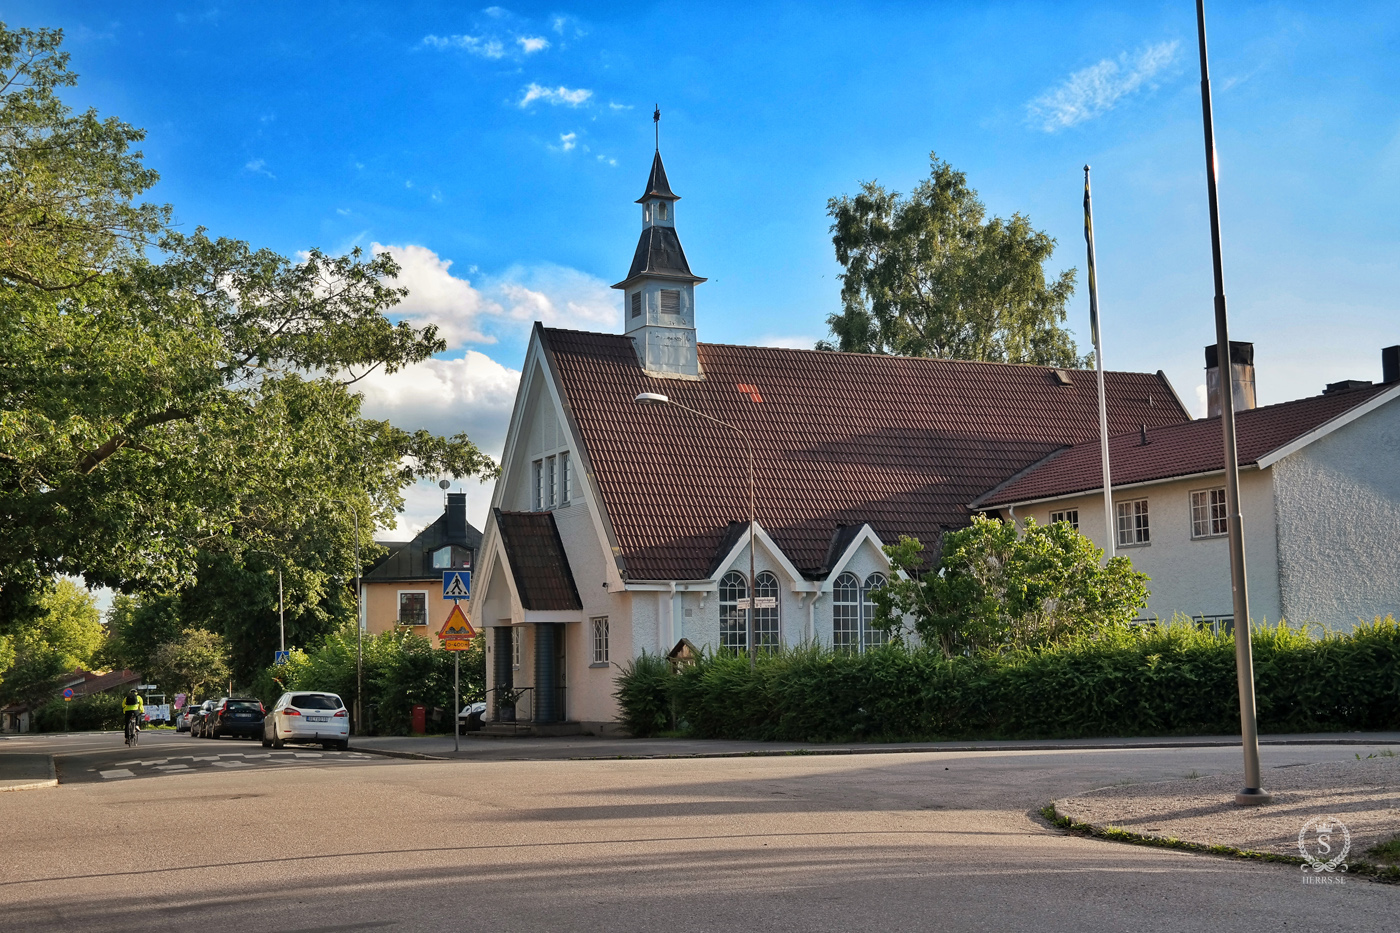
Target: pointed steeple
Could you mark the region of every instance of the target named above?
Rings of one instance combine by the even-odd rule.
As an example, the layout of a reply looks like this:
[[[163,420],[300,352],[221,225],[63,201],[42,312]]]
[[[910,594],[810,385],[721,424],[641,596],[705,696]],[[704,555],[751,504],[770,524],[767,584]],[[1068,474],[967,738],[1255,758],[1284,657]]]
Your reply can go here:
[[[706,281],[691,271],[675,228],[674,203],[680,198],[673,193],[658,149],[654,156],[645,194],[636,202],[643,205],[643,228],[627,276],[613,287],[623,291],[625,331],[633,340],[642,366],[650,375],[700,379],[694,315],[694,285]]]
[[[635,203],[644,203],[650,199],[662,199],[673,202],[681,198],[672,192],[659,150],[655,153],[645,192]]]

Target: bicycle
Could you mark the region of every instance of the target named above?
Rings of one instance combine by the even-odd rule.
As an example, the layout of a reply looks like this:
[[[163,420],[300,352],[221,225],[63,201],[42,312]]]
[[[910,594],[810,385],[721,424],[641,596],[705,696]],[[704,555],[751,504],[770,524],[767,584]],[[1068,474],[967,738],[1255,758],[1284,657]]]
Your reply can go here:
[[[138,744],[140,729],[135,715],[128,715],[127,718],[125,731],[126,735],[125,740],[125,744],[130,747],[134,747]]]

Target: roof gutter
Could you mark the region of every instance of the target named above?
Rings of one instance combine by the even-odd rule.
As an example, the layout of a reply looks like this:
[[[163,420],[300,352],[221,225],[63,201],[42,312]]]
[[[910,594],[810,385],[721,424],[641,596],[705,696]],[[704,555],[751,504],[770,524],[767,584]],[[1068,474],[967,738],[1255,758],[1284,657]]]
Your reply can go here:
[[[1090,487],[1084,489],[1033,499],[1012,502],[992,503],[967,506],[976,509],[1005,508],[1012,509],[1039,504],[1092,495],[1102,491],[1102,487]],[[1177,475],[1130,483],[1114,485],[1111,490],[1115,493],[1164,483],[1188,480],[1223,474],[1223,468],[1194,473]],[[1257,464],[1240,464],[1240,470],[1258,470],[1262,468]]]

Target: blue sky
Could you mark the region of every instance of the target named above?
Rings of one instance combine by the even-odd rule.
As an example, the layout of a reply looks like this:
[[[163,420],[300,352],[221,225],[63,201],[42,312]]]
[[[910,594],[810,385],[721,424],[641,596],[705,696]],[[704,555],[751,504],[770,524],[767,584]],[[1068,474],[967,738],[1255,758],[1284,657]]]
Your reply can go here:
[[[177,222],[284,251],[391,248],[404,266],[405,315],[442,325],[452,348],[423,369],[367,386],[367,410],[407,426],[468,432],[498,453],[531,320],[589,329],[620,330],[620,300],[606,287],[625,273],[640,225],[639,196],[652,153],[651,105],[662,107],[662,150],[679,202],[678,227],[694,270],[710,279],[696,291],[702,341],[812,346],[839,301],[825,202],[870,178],[905,192],[927,174],[930,150],[964,171],[993,214],[1024,213],[1060,242],[1047,271],[1084,266],[1081,165],[1094,165],[1096,232],[1108,366],[1167,373],[1190,408],[1201,411],[1202,346],[1215,340],[1193,3],[625,4],[483,8],[449,3],[216,4],[0,3],[0,18],[12,25],[64,27],[80,84],[68,99],[147,128],[146,158],[163,176],[154,198],[174,204]],[[1380,378],[1380,347],[1400,342],[1400,249],[1400,11],[1394,4],[1211,3],[1209,17],[1231,336],[1255,342],[1261,403],[1315,394],[1330,380]],[[435,489],[413,492],[404,527],[412,528],[441,507]],[[1082,287],[1070,304],[1070,327],[1087,343],[1087,297]],[[481,520],[485,490],[472,490],[473,516]]]

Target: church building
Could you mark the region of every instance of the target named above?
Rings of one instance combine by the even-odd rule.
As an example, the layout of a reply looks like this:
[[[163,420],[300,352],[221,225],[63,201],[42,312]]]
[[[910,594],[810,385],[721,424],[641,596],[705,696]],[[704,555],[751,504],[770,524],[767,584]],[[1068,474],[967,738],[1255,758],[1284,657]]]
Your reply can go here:
[[[814,641],[859,652],[879,642],[869,595],[890,570],[880,546],[914,535],[936,554],[942,532],[969,524],[974,500],[1057,451],[1098,437],[1096,380],[1093,372],[1032,366],[699,343],[696,287],[706,280],[692,272],[678,235],[677,203],[658,149],[641,199],[642,230],[629,270],[619,283],[625,322],[622,334],[590,333],[534,326],[476,567],[472,621],[487,634],[489,719],[517,721],[524,732],[607,731],[618,718],[613,692],[620,665],[644,652],[665,655],[684,639],[697,648],[747,651],[750,631],[758,648]],[[1190,422],[1190,416],[1163,374],[1109,372],[1106,379],[1110,433],[1123,434]],[[749,518],[751,490],[755,519],[751,575]]]

